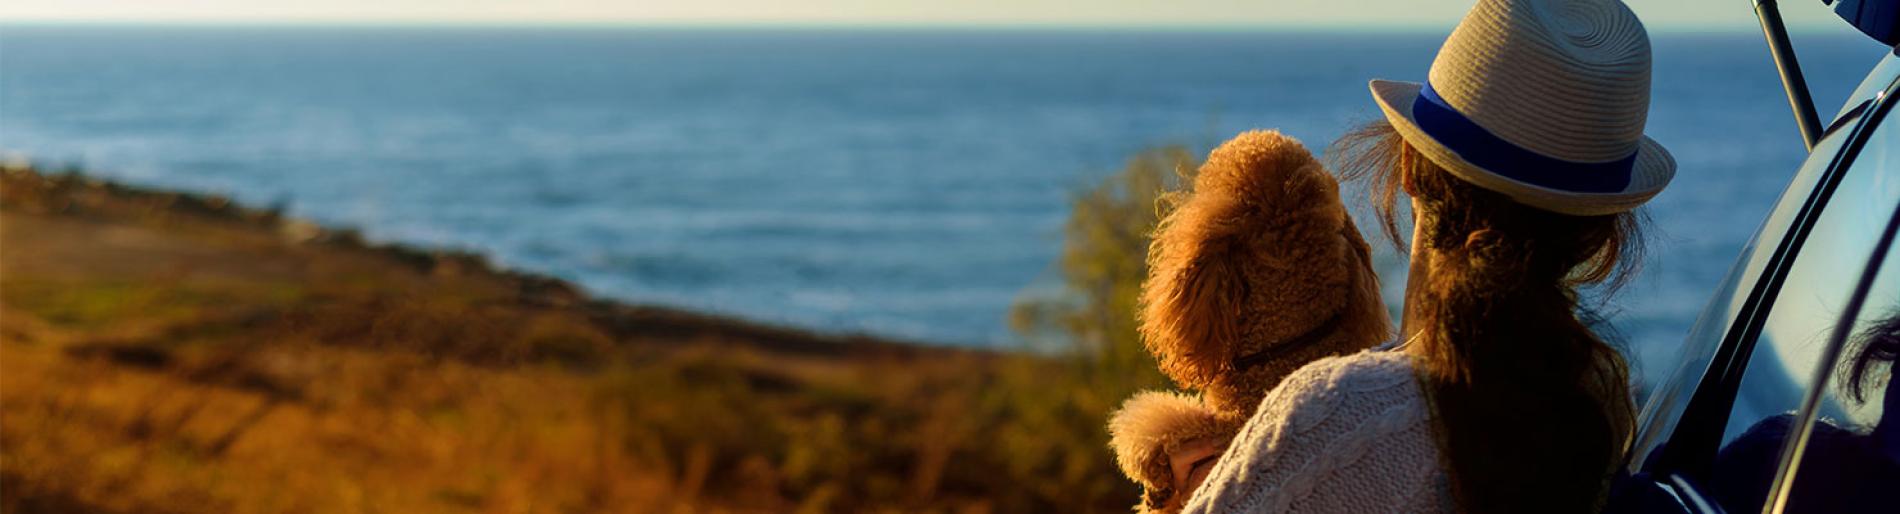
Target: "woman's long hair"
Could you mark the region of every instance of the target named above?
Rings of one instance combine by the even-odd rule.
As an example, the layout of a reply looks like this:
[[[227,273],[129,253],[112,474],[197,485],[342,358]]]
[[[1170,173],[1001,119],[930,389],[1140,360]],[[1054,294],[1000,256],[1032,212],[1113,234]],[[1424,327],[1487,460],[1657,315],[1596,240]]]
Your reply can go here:
[[[1452,493],[1461,511],[1480,513],[1531,512],[1596,512],[1632,431],[1634,419],[1623,357],[1590,329],[1596,317],[1579,302],[1579,287],[1603,285],[1607,296],[1632,276],[1642,254],[1640,213],[1574,217],[1530,207],[1457,178],[1405,143],[1388,123],[1379,120],[1345,136],[1333,146],[1344,178],[1366,181],[1385,231],[1396,244],[1402,241],[1394,210],[1401,189],[1423,206],[1418,228],[1419,244],[1434,251],[1428,278],[1407,294],[1407,326],[1417,328],[1418,378],[1433,408],[1436,435],[1451,476]]]

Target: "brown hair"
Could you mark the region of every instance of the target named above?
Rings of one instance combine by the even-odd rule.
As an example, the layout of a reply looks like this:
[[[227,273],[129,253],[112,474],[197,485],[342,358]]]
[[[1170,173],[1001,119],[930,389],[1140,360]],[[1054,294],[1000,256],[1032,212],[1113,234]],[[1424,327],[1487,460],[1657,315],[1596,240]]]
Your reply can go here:
[[[1866,402],[1866,387],[1878,381],[1878,375],[1867,375],[1870,370],[1885,365],[1891,368],[1896,360],[1900,360],[1900,310],[1896,310],[1875,321],[1856,336],[1853,346],[1854,358],[1842,361],[1840,365],[1847,368],[1844,374],[1838,371],[1849,398],[1856,403]],[[1893,380],[1890,370],[1888,380]]]
[[[1451,478],[1452,494],[1463,512],[1595,512],[1634,426],[1627,367],[1619,353],[1590,329],[1595,316],[1579,302],[1579,287],[1605,284],[1605,297],[1626,282],[1642,259],[1641,215],[1635,212],[1600,216],[1572,216],[1530,207],[1457,178],[1411,147],[1383,120],[1343,136],[1334,146],[1345,178],[1366,180],[1384,229],[1396,245],[1402,241],[1394,209],[1401,189],[1424,206],[1417,226],[1421,245],[1434,251],[1429,276],[1407,295],[1408,327],[1417,327],[1418,378],[1433,408],[1435,431]]]

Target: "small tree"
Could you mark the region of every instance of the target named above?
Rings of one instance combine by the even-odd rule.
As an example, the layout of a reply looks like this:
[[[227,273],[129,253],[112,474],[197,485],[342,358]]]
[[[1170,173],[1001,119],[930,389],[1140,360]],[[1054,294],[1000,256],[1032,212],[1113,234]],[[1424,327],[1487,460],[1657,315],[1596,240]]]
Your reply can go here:
[[[1179,145],[1147,149],[1130,158],[1123,170],[1075,196],[1064,232],[1063,252],[1058,262],[1064,286],[1059,296],[1023,299],[1011,308],[1011,326],[1030,341],[1070,351],[1084,365],[1084,370],[1111,394],[1164,384],[1152,357],[1144,350],[1137,329],[1137,302],[1146,271],[1146,261],[1151,234],[1166,209],[1164,195],[1189,183],[1200,162],[1191,151]]]

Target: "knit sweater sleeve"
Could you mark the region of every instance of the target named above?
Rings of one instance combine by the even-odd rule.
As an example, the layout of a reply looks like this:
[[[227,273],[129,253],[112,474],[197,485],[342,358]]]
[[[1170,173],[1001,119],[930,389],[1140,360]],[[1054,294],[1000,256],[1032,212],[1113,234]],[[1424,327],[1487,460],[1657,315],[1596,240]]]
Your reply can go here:
[[[1272,512],[1399,512],[1444,511],[1450,506],[1447,481],[1440,467],[1425,402],[1413,375],[1410,358],[1398,352],[1366,352],[1316,361],[1291,374],[1263,400],[1259,408],[1190,499],[1185,512],[1194,514]]]

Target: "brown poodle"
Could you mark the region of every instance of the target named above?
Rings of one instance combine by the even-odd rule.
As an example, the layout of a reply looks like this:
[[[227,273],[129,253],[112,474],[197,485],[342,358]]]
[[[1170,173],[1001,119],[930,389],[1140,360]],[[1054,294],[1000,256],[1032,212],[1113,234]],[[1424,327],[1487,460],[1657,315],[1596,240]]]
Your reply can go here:
[[[1149,252],[1149,273],[1141,296],[1140,329],[1147,349],[1156,356],[1162,370],[1182,388],[1199,391],[1203,397],[1163,392],[1142,392],[1129,399],[1109,422],[1112,445],[1122,471],[1145,487],[1141,512],[1178,512],[1190,491],[1176,491],[1171,455],[1190,444],[1225,448],[1269,390],[1296,368],[1323,357],[1353,353],[1377,345],[1390,337],[1390,320],[1382,301],[1368,246],[1341,203],[1337,182],[1298,141],[1274,131],[1249,131],[1215,148],[1187,190],[1168,194],[1174,207],[1157,227]]]

